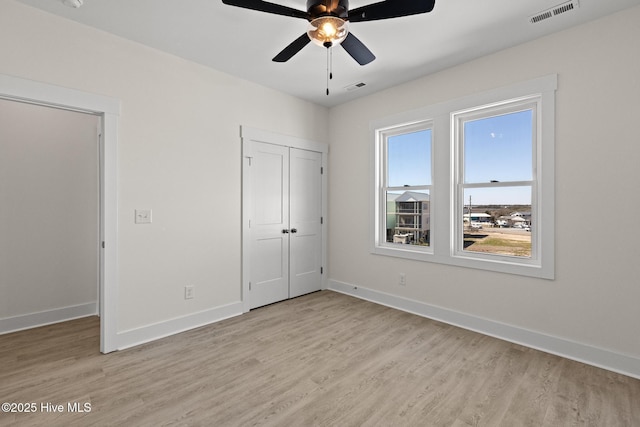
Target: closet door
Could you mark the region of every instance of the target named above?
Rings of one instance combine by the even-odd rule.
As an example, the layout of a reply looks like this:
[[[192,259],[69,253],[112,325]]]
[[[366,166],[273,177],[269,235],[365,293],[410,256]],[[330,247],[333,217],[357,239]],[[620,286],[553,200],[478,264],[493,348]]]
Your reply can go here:
[[[290,155],[290,290],[289,297],[291,298],[322,289],[321,288],[322,244],[322,183],[321,176],[322,156],[319,152],[290,148]]]
[[[243,219],[243,283],[247,284],[243,298],[248,303],[245,307],[250,309],[320,290],[322,285],[322,156],[319,152],[250,140],[243,143],[243,155],[245,159],[243,169],[243,213],[248,217]]]

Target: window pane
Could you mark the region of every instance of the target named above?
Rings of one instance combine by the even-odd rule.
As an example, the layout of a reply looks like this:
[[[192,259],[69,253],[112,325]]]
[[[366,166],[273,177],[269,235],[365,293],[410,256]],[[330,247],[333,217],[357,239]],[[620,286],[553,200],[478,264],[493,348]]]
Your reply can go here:
[[[533,110],[523,111],[464,122],[464,175],[466,183],[479,183],[495,181],[505,182],[510,181],[527,181],[532,180],[533,153]]]
[[[387,213],[386,232],[386,242],[391,243],[405,244],[429,246],[430,241],[430,207],[429,192],[425,190],[419,191],[388,191],[386,195],[386,209]]]
[[[531,205],[531,187],[466,188],[464,192],[463,233],[463,250],[467,251],[501,255],[524,257],[531,258],[531,227],[536,225],[532,224]]]
[[[387,141],[388,177],[388,186],[393,187],[397,187],[423,185],[431,185],[431,130],[428,129],[415,132],[389,137]]]

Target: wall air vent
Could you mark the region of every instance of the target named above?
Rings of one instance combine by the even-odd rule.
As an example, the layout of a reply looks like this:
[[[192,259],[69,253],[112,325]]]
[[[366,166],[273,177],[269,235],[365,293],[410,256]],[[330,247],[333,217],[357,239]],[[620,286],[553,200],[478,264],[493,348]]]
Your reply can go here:
[[[529,19],[531,23],[537,23],[556,16],[561,14],[575,10],[579,7],[579,0],[573,0],[558,5],[546,10],[540,12],[530,17]]]
[[[363,82],[359,82],[348,86],[344,88],[347,91],[351,91],[362,88],[363,87],[367,84]]]

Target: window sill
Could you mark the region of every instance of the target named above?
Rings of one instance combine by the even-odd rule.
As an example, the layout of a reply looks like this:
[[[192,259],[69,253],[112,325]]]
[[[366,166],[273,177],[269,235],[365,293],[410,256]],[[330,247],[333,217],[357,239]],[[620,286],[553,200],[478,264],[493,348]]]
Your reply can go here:
[[[490,259],[486,257],[479,258],[462,254],[447,256],[435,254],[431,248],[423,250],[413,247],[404,248],[387,246],[375,246],[371,251],[372,254],[425,262],[435,263],[502,273],[552,280],[555,278],[554,273],[552,268],[543,268],[538,261],[529,259],[506,259],[506,257],[496,257],[496,259]]]

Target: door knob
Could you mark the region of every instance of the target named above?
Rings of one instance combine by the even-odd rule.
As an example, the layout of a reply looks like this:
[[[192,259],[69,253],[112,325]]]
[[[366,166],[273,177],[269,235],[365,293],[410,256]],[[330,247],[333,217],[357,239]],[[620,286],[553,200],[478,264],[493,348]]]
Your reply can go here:
[[[282,233],[285,234],[289,233],[289,230],[288,229],[284,229],[283,228]]]
[[[291,233],[297,233],[297,229],[296,228],[292,228],[291,231]]]

